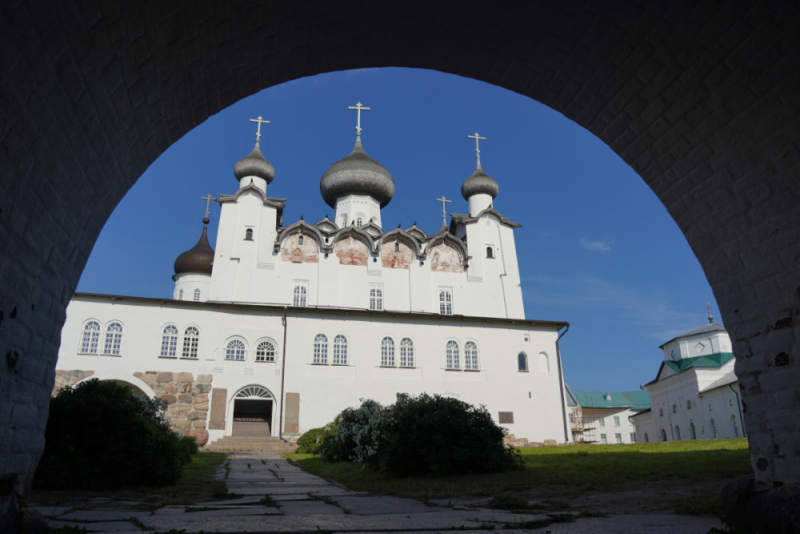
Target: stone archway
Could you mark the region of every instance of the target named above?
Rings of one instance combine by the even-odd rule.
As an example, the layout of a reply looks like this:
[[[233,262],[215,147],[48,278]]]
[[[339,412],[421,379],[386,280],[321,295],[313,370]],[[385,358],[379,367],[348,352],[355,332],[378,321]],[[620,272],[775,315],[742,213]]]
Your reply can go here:
[[[800,483],[800,458],[797,445],[798,310],[800,306],[800,211],[798,207],[800,158],[800,48],[795,30],[800,17],[792,2],[726,3],[668,2],[521,2],[498,5],[475,1],[408,2],[404,3],[317,1],[255,3],[202,1],[169,3],[108,1],[95,3],[12,1],[0,5],[0,303],[0,402],[13,411],[0,431],[20,436],[9,451],[0,453],[0,517],[10,519],[14,492],[24,492],[43,447],[44,416],[13,415],[46,413],[64,310],[94,243],[110,212],[143,171],[170,145],[209,116],[252,93],[292,79],[330,71],[365,67],[398,66],[434,69],[492,83],[540,101],[591,131],[623,158],[656,193],[683,232],[704,269],[734,343],[755,476],[764,485]]]

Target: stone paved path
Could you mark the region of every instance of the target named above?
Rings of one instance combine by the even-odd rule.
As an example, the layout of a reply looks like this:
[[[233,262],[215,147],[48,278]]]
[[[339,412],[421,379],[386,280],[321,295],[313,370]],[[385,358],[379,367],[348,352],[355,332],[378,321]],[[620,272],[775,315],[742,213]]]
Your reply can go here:
[[[305,472],[274,453],[233,453],[227,468],[223,466],[215,476],[224,479],[230,492],[241,496],[235,499],[184,506],[165,506],[153,512],[100,511],[84,510],[71,511],[61,508],[38,508],[50,521],[50,527],[73,526],[86,528],[88,532],[184,531],[188,533],[203,532],[354,532],[365,533],[383,531],[429,533],[462,528],[481,531],[508,529],[512,532],[548,531],[554,534],[576,534],[593,533],[616,534],[649,533],[662,534],[705,534],[713,527],[722,527],[718,520],[667,515],[630,515],[601,518],[581,518],[569,523],[553,523],[551,516],[536,514],[517,514],[477,507],[429,506],[415,500],[355,492]]]

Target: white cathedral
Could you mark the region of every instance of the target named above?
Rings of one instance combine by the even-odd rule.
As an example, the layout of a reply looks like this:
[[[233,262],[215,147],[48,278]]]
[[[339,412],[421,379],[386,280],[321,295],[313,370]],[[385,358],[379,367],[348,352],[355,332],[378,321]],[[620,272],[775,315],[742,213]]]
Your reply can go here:
[[[568,442],[564,391],[558,341],[565,322],[525,319],[514,235],[516,225],[493,208],[499,184],[482,170],[476,135],[477,170],[460,186],[469,213],[451,215],[450,223],[431,236],[415,225],[384,231],[380,211],[392,200],[396,186],[390,172],[365,153],[361,140],[360,105],[355,149],[324,172],[320,181],[321,196],[335,211],[335,218],[283,225],[284,199],[267,196],[276,173],[259,149],[261,117],[254,150],[233,167],[239,186],[234,194],[217,197],[221,210],[215,249],[207,242],[208,209],[199,242],[175,260],[174,294],[164,299],[77,293],[69,303],[57,365],[55,391],[90,378],[122,382],[149,397],[160,397],[168,404],[167,416],[174,430],[195,437],[201,445],[229,436],[267,436],[291,438],[332,421],[339,412],[365,397],[392,404],[398,392],[439,394],[486,406],[495,420],[513,434],[533,442]]]

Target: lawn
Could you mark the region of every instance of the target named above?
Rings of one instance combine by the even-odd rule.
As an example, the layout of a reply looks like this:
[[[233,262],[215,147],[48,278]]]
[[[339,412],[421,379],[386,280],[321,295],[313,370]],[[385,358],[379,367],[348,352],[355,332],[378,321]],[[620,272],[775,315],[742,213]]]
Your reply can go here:
[[[192,457],[192,461],[184,466],[183,472],[177,484],[173,486],[145,486],[116,490],[94,491],[61,490],[45,491],[34,491],[30,499],[31,504],[73,506],[80,507],[80,503],[97,498],[108,498],[112,500],[129,500],[161,505],[176,504],[192,504],[198,502],[214,500],[226,493],[224,482],[213,480],[213,474],[226,458],[226,454],[215,452],[199,452]],[[92,508],[99,508],[95,504]]]
[[[438,498],[494,496],[505,493],[529,493],[533,487],[539,495],[549,492],[553,494],[628,491],[634,488],[662,484],[693,482],[724,481],[751,473],[747,440],[741,439],[688,441],[623,445],[579,445],[520,449],[526,469],[514,472],[446,477],[419,477],[393,478],[383,477],[371,470],[352,463],[328,463],[313,455],[289,454],[284,455],[307,471],[337,481],[354,490],[405,496],[424,499]]]

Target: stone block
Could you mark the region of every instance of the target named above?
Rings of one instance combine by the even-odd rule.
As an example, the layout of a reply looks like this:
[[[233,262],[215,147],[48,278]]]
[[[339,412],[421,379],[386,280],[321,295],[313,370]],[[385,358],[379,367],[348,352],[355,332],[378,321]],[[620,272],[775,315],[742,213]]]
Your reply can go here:
[[[156,377],[156,383],[163,384],[169,383],[174,381],[174,374],[170,372],[159,372]]]
[[[210,420],[209,429],[225,429],[225,411],[227,399],[227,389],[215,388],[212,393],[210,412]]]
[[[191,424],[189,420],[177,420],[171,425],[174,430],[188,430],[191,428]]]
[[[191,411],[191,406],[187,404],[175,404],[170,406],[170,411],[174,413],[187,412]]]
[[[204,403],[208,402],[209,398],[208,394],[199,394],[194,397],[195,404],[196,403]]]
[[[557,441],[553,439],[545,439],[543,443],[544,443],[544,446],[555,446],[557,445]]]
[[[193,399],[192,395],[190,394],[179,394],[177,397],[178,403],[183,404],[191,404]]]
[[[177,394],[179,391],[178,385],[174,383],[169,383],[164,386],[168,394]]]
[[[192,420],[206,420],[208,412],[206,411],[190,411],[189,413],[188,411],[187,419]]]
[[[156,394],[166,394],[167,392],[165,387],[161,384],[153,384],[151,387]]]
[[[155,375],[151,373],[135,373],[134,376],[136,376],[149,385],[153,385],[155,382]],[[141,375],[142,376],[137,376],[137,375]]]
[[[179,391],[182,393],[192,393],[193,389],[193,387],[192,383],[182,383],[178,385]]]
[[[175,379],[175,381],[180,383],[187,382],[194,382],[194,379],[191,373],[187,373],[183,372],[185,373],[178,373]]]
[[[167,403],[169,405],[176,403],[177,399],[177,397],[173,395],[167,394],[160,394],[162,395],[158,395],[160,399]]]
[[[207,411],[209,408],[209,403],[196,403],[195,402],[194,407],[196,410],[200,410]]]
[[[92,376],[96,373],[94,371],[90,370],[86,371],[85,372],[85,377],[87,378]]]
[[[56,377],[64,375],[65,371],[63,370],[56,370]]]
[[[207,393],[211,391],[212,387],[210,384],[204,383],[197,383],[197,382],[193,384],[193,392],[197,394]]]
[[[191,424],[193,429],[205,429],[206,427],[206,422],[203,420],[195,420],[191,422]]]
[[[205,445],[208,441],[209,435],[207,430],[196,429],[194,430],[188,430],[184,435],[188,437],[193,437],[196,441],[199,446]]]
[[[85,373],[83,371],[79,370],[72,370],[65,373],[69,376],[74,377],[79,380],[84,378],[85,377]]]
[[[198,375],[197,380],[197,382],[204,383],[211,383],[213,379],[213,375],[211,374],[204,374],[202,375]]]

